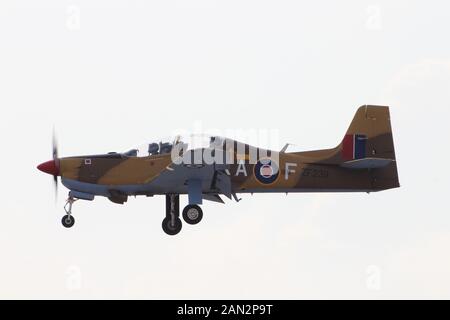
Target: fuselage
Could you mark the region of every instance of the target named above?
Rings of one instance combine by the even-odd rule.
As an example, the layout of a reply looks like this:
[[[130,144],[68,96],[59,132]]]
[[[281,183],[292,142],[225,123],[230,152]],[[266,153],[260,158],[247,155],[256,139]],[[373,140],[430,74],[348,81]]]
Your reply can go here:
[[[330,156],[320,157],[313,161],[301,154],[291,153],[280,153],[277,162],[273,161],[270,165],[261,165],[262,157],[252,164],[246,154],[240,156],[236,155],[231,164],[203,163],[195,165],[175,164],[170,154],[162,154],[143,157],[133,157],[115,153],[102,155],[61,158],[59,166],[63,184],[69,189],[74,191],[111,198],[116,195],[129,196],[133,195],[184,194],[188,193],[187,181],[194,179],[200,180],[202,185],[202,192],[206,194],[218,194],[223,193],[222,186],[217,184],[217,171],[222,172],[222,179],[229,180],[230,192],[235,193],[300,192],[366,192],[382,190],[388,187],[377,185],[373,170],[350,170],[336,165],[328,164],[323,160]]]

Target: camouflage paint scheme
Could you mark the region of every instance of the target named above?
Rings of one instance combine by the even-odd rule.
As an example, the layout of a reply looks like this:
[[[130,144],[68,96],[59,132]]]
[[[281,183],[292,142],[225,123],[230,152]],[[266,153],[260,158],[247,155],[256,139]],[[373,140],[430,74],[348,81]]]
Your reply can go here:
[[[330,149],[290,153],[286,152],[279,152],[279,173],[274,182],[262,183],[255,175],[255,164],[248,163],[248,152],[253,146],[245,145],[245,154],[234,153],[235,164],[226,165],[218,164],[198,166],[177,165],[172,162],[170,153],[137,157],[117,153],[102,155],[71,157],[59,159],[59,166],[62,183],[71,190],[88,194],[104,196],[117,203],[124,203],[129,195],[188,194],[188,181],[194,179],[201,180],[202,191],[205,199],[212,200],[206,195],[218,195],[223,194],[230,198],[232,194],[240,193],[275,192],[371,192],[399,187],[397,168],[388,107],[376,106],[362,106],[357,111],[345,137],[365,136],[363,160],[375,158],[378,164],[383,158],[387,161],[381,165],[369,166],[363,161],[362,168],[356,168],[351,159],[345,159],[344,139],[337,147]],[[236,159],[246,159],[243,164],[238,164]]]

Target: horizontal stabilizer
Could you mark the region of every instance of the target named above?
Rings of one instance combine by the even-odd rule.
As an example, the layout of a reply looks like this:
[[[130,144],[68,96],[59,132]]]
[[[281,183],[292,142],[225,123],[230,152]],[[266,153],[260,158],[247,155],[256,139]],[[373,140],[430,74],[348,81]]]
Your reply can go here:
[[[396,161],[392,159],[376,158],[364,158],[362,159],[358,159],[344,162],[340,165],[343,167],[351,169],[371,169],[382,168],[387,166],[391,163]]]

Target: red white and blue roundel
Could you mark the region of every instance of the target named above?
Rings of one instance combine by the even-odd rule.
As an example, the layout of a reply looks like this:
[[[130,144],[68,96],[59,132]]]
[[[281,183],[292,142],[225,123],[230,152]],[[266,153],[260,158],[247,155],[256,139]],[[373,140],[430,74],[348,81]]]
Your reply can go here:
[[[262,159],[257,162],[257,163],[254,168],[254,172],[256,179],[260,182],[264,184],[270,184],[272,183],[278,178],[279,174],[279,168],[277,164],[273,161],[269,159]]]

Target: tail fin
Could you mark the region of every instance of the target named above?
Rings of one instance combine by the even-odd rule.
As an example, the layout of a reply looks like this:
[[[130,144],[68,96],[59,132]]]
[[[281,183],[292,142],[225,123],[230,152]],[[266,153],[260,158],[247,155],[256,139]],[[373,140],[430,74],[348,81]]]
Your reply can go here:
[[[359,108],[356,113],[341,143],[336,147],[332,149],[318,150],[299,152],[296,154],[302,157],[305,163],[330,165],[338,165],[350,169],[368,169],[371,171],[372,183],[372,188],[380,190],[399,187],[396,159],[391,126],[390,119],[389,107],[379,106],[371,106],[367,105]]]
[[[389,107],[377,106],[365,106],[359,107],[342,141],[337,147],[330,149],[307,151],[295,153],[304,157],[306,163],[329,164],[339,165],[346,162],[369,158],[375,158],[395,160],[395,154],[390,121]]]
[[[394,188],[399,186],[395,152],[391,125],[389,107],[377,106],[362,106],[357,111],[341,143],[338,147],[340,151],[341,161],[341,166],[353,169],[372,169],[372,175],[373,181],[371,186],[375,189],[385,189]]]
[[[395,160],[395,155],[390,118],[389,108],[380,106],[362,106],[357,111],[352,121],[340,146],[341,155],[342,161],[347,161],[368,158],[374,158]]]

